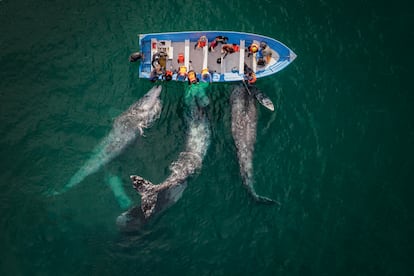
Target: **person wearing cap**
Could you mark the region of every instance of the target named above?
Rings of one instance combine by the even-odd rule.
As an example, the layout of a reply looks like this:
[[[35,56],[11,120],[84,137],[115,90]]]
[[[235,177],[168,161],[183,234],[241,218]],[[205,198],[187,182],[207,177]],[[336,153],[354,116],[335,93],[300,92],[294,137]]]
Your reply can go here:
[[[251,55],[258,52],[259,48],[257,44],[256,43],[252,43],[248,48],[248,57],[250,57],[250,55]]]

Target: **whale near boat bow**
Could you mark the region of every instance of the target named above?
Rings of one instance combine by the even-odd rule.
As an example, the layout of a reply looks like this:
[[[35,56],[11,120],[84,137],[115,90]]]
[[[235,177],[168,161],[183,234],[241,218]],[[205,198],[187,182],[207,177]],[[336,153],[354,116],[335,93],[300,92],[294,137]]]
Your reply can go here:
[[[187,81],[192,82],[194,78],[201,80],[207,80],[211,82],[228,82],[246,80],[246,76],[256,79],[274,74],[285,68],[296,58],[296,54],[284,44],[272,38],[257,34],[228,31],[190,31],[186,32],[178,32],[139,34],[139,44],[140,52],[134,53],[130,57],[130,62],[140,60],[139,71],[139,77],[149,79],[153,81],[160,80]]]

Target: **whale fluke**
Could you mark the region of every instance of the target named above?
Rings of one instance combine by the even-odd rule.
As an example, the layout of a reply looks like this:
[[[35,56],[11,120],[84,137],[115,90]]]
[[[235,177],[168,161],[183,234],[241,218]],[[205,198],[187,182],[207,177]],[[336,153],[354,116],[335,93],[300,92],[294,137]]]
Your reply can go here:
[[[281,205],[281,203],[280,202],[264,196],[261,196],[257,194],[253,191],[250,191],[250,193],[255,201],[258,203],[265,204],[274,204]]]
[[[282,204],[278,201],[265,196],[258,195],[255,190],[254,187],[253,183],[254,181],[251,175],[250,177],[249,174],[242,174],[243,182],[244,185],[248,191],[250,195],[251,195],[255,202],[262,204],[275,204],[280,205]]]
[[[154,211],[156,206],[158,194],[157,185],[152,184],[150,181],[146,180],[140,176],[132,175],[130,178],[133,184],[134,189],[141,195],[141,208],[145,218],[149,218]]]

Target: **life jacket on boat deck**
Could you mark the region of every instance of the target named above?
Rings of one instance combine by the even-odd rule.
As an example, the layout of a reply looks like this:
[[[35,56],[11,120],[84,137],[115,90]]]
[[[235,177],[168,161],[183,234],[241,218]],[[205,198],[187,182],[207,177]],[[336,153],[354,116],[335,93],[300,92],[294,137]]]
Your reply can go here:
[[[182,53],[180,53],[178,54],[177,63],[184,63],[185,59],[184,58],[184,54]]]
[[[198,79],[197,81],[197,77],[195,71],[191,70],[188,73],[188,80],[189,84],[193,84],[197,83]]]

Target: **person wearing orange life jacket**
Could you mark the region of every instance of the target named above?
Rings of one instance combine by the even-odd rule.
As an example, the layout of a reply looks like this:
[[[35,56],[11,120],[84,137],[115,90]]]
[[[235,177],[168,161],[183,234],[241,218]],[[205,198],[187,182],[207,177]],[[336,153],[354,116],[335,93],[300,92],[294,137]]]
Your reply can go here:
[[[185,66],[181,66],[180,65],[179,70],[177,74],[177,80],[184,81],[187,77],[187,70]]]
[[[171,81],[172,79],[172,75],[173,75],[172,71],[168,70],[166,70],[163,75],[163,79],[167,81]]]
[[[245,63],[244,66],[244,79],[248,81],[249,84],[254,84],[256,81],[257,80],[255,72]]]
[[[208,68],[206,68],[202,70],[201,75],[201,81],[204,82],[212,82],[212,78],[210,72],[209,73]]]
[[[257,80],[256,75],[254,72],[249,72],[251,73],[245,74],[245,76],[249,84],[254,84],[256,81]]]
[[[228,38],[224,36],[217,36],[210,44],[209,49],[208,47],[209,52],[213,51],[214,53],[214,49],[217,45],[218,46],[219,43],[223,44],[227,43]]]
[[[207,44],[207,40],[206,36],[201,36],[198,40],[194,47],[194,49],[198,48],[202,48],[206,46]]]
[[[194,70],[190,70],[188,73],[187,78],[188,76],[188,81],[189,85],[194,84],[198,82],[198,79]]]
[[[226,44],[222,46],[222,53],[224,53],[224,55],[222,59],[223,59],[229,54],[234,53],[239,51],[239,46],[236,44]]]

